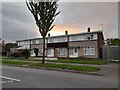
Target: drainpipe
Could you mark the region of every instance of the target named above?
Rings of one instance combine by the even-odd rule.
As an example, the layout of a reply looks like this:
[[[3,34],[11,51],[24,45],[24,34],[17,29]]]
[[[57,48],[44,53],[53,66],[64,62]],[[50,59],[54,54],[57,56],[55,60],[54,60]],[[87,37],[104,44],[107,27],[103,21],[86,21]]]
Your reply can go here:
[[[67,50],[67,57],[69,60],[69,38],[68,31],[65,31],[65,35],[67,36],[67,41],[68,45]]]
[[[30,50],[31,48],[31,39],[30,41]]]

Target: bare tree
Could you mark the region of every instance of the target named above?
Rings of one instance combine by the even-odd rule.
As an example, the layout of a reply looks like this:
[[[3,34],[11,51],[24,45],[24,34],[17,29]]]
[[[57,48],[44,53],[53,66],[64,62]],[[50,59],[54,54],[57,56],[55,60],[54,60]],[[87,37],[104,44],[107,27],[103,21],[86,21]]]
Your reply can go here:
[[[30,1],[26,1],[26,4],[28,8],[33,15],[37,25],[39,27],[39,31],[43,39],[43,56],[42,63],[46,62],[45,61],[45,38],[48,32],[49,31],[56,25],[52,25],[55,19],[55,17],[61,12],[57,12],[58,5],[57,2],[59,0],[43,0],[41,1],[43,2],[39,2],[42,0],[29,0]]]

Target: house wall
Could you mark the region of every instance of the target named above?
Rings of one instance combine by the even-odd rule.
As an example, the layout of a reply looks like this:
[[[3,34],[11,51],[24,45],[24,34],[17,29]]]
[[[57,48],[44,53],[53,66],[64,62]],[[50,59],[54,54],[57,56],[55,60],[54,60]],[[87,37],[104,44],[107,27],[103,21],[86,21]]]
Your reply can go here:
[[[46,43],[45,48],[46,48],[45,52],[45,56],[47,56],[48,50],[46,49],[51,48],[55,49],[54,50],[54,57],[67,57],[68,55],[67,50],[68,46],[70,48],[75,48],[75,46],[78,50],[78,56],[81,56],[89,58],[100,58],[102,55],[101,49],[103,44],[103,36],[102,32],[86,32],[88,33],[78,34],[69,35],[69,42],[68,44],[68,39],[66,35],[53,37],[46,38]],[[21,45],[29,45],[30,49],[36,48],[41,49],[43,48],[42,42],[42,38],[38,38],[38,39],[25,40],[21,41],[18,42],[18,46]],[[85,47],[94,47],[95,53],[95,55],[92,54],[90,55],[87,54],[87,55],[84,54],[85,50]],[[64,55],[60,55],[58,54],[59,48],[66,48],[66,54]],[[75,54],[77,57],[76,51],[74,55],[73,53],[73,57],[75,57]],[[91,49],[90,51],[92,51]],[[42,56],[41,54],[40,56]]]
[[[89,58],[98,58],[98,50],[97,41],[96,40],[94,41],[89,41],[75,42],[69,42],[69,47],[78,47],[78,55],[81,56]],[[84,55],[84,47],[94,47],[95,49],[95,55]]]
[[[101,58],[102,58],[103,54],[102,56],[103,52],[102,54],[102,48],[104,41],[103,35],[102,32],[99,32],[98,35],[98,57]]]

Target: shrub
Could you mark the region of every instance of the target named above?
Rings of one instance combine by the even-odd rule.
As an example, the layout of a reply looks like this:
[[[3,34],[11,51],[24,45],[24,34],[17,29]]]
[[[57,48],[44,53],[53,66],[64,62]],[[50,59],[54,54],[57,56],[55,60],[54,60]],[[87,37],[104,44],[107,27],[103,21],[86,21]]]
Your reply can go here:
[[[21,57],[23,55],[19,52],[14,52],[16,53],[12,53],[11,56],[16,57]]]
[[[21,52],[22,56],[23,56],[28,59],[30,55],[30,54],[29,50],[26,49]]]
[[[78,59],[80,59],[84,60],[88,59],[88,58],[81,56],[79,56]]]

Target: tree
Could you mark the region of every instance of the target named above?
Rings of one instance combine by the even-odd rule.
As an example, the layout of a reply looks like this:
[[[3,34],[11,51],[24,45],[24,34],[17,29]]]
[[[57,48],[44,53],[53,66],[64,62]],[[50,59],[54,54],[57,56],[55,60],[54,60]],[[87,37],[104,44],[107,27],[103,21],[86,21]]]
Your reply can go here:
[[[120,46],[120,39],[116,38],[108,38],[107,40],[106,38],[106,43],[109,45],[116,45]]]
[[[42,63],[46,62],[45,61],[44,58],[45,60],[45,38],[48,32],[49,31],[56,25],[52,25],[55,19],[55,17],[61,12],[57,12],[58,5],[57,2],[59,0],[43,0],[43,2],[40,2],[40,0],[28,0],[30,1],[26,1],[26,4],[28,8],[34,17],[34,18],[36,22],[37,27],[38,25],[39,31],[43,39],[43,54]]]
[[[2,51],[0,52],[4,51],[5,43],[5,41],[0,38],[0,47]]]
[[[26,50],[23,50],[21,54],[23,55],[21,56],[24,56],[27,60],[29,58],[30,54],[29,50],[25,49]]]
[[[120,39],[116,38],[111,38],[111,45],[116,45],[120,46]]]
[[[36,57],[38,56],[38,51],[39,49],[38,48],[34,48],[34,52]]]
[[[6,52],[9,52],[10,50],[10,48],[14,48],[18,46],[17,45],[16,43],[6,43],[5,46],[5,48],[4,48]]]

